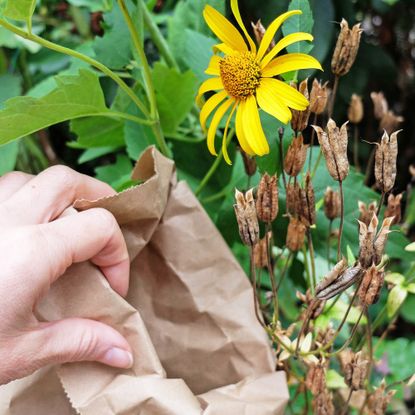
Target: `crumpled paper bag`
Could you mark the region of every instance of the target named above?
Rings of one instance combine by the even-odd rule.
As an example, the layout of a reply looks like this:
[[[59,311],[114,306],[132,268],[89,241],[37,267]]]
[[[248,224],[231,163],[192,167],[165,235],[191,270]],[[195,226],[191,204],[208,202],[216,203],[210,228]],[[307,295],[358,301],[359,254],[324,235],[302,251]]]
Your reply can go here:
[[[274,356],[266,335],[255,317],[252,292],[247,278],[219,233],[185,182],[177,183],[173,162],[162,156],[153,146],[143,153],[133,173],[133,178],[142,181],[140,185],[114,196],[95,201],[78,200],[74,206],[79,210],[102,206],[112,212],[120,224],[127,243],[131,260],[131,278],[129,295],[125,300],[113,291],[97,267],[89,263],[73,265],[54,285],[37,310],[39,318],[46,321],[72,317],[96,319],[112,326],[125,336],[134,350],[135,366],[127,372],[96,363],[78,363],[45,368],[26,378],[0,387],[0,414],[8,415],[162,415],[281,415],[288,398],[286,381],[283,372],[275,372]]]

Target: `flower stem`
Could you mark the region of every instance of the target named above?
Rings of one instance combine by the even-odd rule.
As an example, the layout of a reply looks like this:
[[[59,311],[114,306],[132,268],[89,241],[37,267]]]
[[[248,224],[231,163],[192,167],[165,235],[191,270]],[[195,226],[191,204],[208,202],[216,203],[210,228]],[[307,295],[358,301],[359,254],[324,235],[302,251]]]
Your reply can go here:
[[[254,302],[255,314],[259,323],[260,323],[262,327],[266,329],[267,328],[263,321],[263,319],[260,314],[260,307],[257,290],[257,282],[255,266],[254,255],[254,251],[253,246],[250,247],[250,273],[253,290]]]
[[[341,250],[342,236],[344,224],[344,199],[343,186],[343,182],[341,179],[339,182],[339,187],[341,203],[341,213],[339,230],[338,241],[337,260],[340,261],[341,257]]]
[[[275,324],[278,320],[278,300],[277,289],[275,279],[274,267],[271,261],[272,249],[272,227],[271,223],[266,223],[266,233],[265,238],[266,236],[267,254],[267,267],[271,284],[272,290],[272,296],[274,308],[273,321]]]
[[[311,231],[308,227],[307,232],[307,237],[309,250],[311,269],[311,281],[312,283],[310,287],[312,295],[314,295],[316,283],[316,276],[315,259],[314,248],[312,238]]]
[[[337,74],[335,77],[332,94],[331,95],[330,103],[328,111],[329,120],[331,117],[332,119],[334,107],[338,89],[339,81],[340,78]]]
[[[353,141],[354,150],[353,150],[354,164],[356,169],[359,173],[361,171],[360,167],[359,158],[359,128],[357,124],[355,124],[354,127],[354,143]]]

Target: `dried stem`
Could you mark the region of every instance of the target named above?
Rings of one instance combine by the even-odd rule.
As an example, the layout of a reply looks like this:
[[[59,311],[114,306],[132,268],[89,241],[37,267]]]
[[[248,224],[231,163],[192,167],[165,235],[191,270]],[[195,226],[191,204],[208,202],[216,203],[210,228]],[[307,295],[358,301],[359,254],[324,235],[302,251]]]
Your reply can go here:
[[[335,78],[332,92],[328,112],[329,119],[332,118],[334,107],[338,89],[339,82],[339,78],[340,79],[338,75],[336,75]]]
[[[341,257],[341,248],[342,236],[344,224],[344,198],[343,187],[343,183],[340,179],[339,183],[339,187],[341,203],[341,213],[339,231],[338,239],[337,260],[340,261]]]
[[[311,267],[311,281],[312,283],[310,287],[312,295],[314,295],[316,283],[316,278],[315,259],[314,248],[312,238],[311,231],[309,227],[307,230],[307,235],[309,250],[310,259]]]
[[[255,265],[254,256],[254,251],[253,247],[250,247],[250,275],[251,281],[253,288],[254,304],[255,314],[257,318],[258,321],[265,330],[267,328],[265,324],[264,323],[263,319],[260,315],[260,309],[257,290],[257,282]]]
[[[313,127],[312,129],[310,143],[309,162],[308,171],[311,171],[312,156],[312,152],[314,144],[315,138],[315,131]],[[316,125],[317,123],[317,115],[315,112],[312,125]]]
[[[274,269],[273,265],[271,261],[272,249],[273,242],[272,241],[272,227],[271,223],[266,223],[266,232],[267,254],[267,267],[271,283],[273,300],[274,310],[274,322],[278,321],[278,300],[277,289],[276,285]]]
[[[334,220],[330,219],[328,232],[327,243],[327,255],[328,271],[332,270],[331,269],[330,260],[330,244],[332,231],[333,221]]]
[[[354,164],[357,171],[360,172],[359,153],[359,128],[357,124],[354,124],[354,136],[353,147],[354,145],[353,152]]]
[[[377,209],[376,216],[379,216],[379,214],[383,205],[385,200],[386,194],[383,190],[382,192],[378,208]]]
[[[364,183],[367,187],[368,186],[371,178],[371,176],[373,169],[375,160],[375,156],[376,148],[373,148],[370,155],[366,169],[365,175],[365,179]]]
[[[352,396],[353,390],[351,387],[346,401],[344,405],[344,410],[343,410],[341,415],[346,415],[348,412],[348,407]]]
[[[283,180],[285,191],[287,188],[287,182],[283,166],[284,166],[284,157],[283,138],[284,131],[283,129],[279,129],[278,133],[279,137],[279,154],[281,169],[282,173],[281,173]]]

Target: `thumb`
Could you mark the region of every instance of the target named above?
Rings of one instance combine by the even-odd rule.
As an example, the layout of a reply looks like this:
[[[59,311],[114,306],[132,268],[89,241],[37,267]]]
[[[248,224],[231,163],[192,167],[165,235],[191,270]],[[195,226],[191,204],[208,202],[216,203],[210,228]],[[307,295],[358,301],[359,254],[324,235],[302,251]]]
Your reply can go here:
[[[123,336],[111,327],[102,323],[92,320],[77,318],[72,318],[49,323],[41,323],[33,333],[36,339],[34,343],[27,345],[33,349],[34,344],[38,345],[36,359],[38,368],[46,365],[70,362],[91,361],[96,361],[111,366],[121,368],[130,368],[133,364],[133,358],[129,344]]]

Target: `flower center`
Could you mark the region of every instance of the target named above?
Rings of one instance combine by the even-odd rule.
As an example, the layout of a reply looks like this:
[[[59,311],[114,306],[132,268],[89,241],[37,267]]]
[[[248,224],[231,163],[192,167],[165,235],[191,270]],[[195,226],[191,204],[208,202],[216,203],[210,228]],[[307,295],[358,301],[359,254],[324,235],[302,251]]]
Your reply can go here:
[[[244,52],[237,55],[227,56],[220,60],[220,74],[225,89],[229,95],[238,100],[243,100],[254,94],[260,83],[261,74],[259,65],[255,60],[255,55],[250,52]]]

